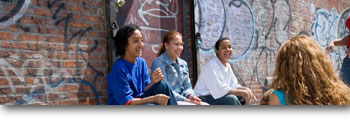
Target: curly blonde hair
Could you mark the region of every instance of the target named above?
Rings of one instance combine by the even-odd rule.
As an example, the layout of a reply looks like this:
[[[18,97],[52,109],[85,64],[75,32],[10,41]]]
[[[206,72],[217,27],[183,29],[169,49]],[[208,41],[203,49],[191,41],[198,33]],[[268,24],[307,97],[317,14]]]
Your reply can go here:
[[[302,36],[298,36],[292,38],[284,43],[279,50],[276,60],[276,68],[274,74],[274,79],[272,83],[272,88],[283,91],[285,93],[286,97],[285,97],[287,104],[304,105],[350,105],[350,91],[348,87],[336,76],[328,59],[327,55],[323,52],[321,48],[316,41],[309,37]]]

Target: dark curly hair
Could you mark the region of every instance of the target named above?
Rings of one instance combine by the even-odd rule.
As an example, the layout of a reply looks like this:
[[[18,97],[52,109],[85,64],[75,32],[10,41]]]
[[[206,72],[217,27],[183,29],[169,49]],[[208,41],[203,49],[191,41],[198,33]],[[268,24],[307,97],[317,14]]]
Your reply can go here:
[[[128,44],[128,38],[133,34],[135,30],[139,30],[141,31],[140,27],[139,26],[130,24],[131,25],[126,25],[122,27],[118,30],[116,35],[114,45],[115,43],[116,51],[116,56],[119,57],[117,56],[122,56],[124,55],[126,50],[125,50]]]

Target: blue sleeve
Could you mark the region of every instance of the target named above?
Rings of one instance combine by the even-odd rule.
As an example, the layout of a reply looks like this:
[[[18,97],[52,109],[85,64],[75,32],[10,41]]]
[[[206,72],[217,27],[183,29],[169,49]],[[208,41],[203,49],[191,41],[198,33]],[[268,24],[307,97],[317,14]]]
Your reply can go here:
[[[128,80],[129,82],[129,78],[127,75],[124,71],[120,70],[121,71],[114,71],[109,74],[106,79],[107,81],[108,92],[109,90],[110,92],[108,96],[108,97],[113,99],[115,101],[120,105],[123,105],[129,101],[133,99],[133,92],[131,89]]]
[[[165,66],[162,62],[162,61],[157,58],[152,62],[151,67],[151,74],[159,67],[161,70],[164,77],[163,79],[167,77],[166,73]]]
[[[183,83],[184,90],[183,91],[183,96],[187,98],[189,94],[195,95],[190,81],[188,68],[187,65],[188,64],[185,64],[186,70],[187,71],[181,73],[184,73],[186,76],[186,78],[184,82]]]
[[[144,83],[146,87],[148,85],[151,83],[151,79],[150,78],[147,64],[145,60],[144,59],[142,65],[143,63],[143,69],[144,73],[143,73],[145,81]]]
[[[276,90],[272,93],[275,93],[277,96],[280,102],[280,105],[285,105],[285,97],[283,92],[279,90]]]

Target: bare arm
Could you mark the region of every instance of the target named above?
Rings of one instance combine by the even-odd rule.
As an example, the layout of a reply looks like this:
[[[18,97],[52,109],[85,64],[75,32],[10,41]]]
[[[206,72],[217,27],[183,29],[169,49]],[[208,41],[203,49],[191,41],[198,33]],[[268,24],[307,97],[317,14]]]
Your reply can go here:
[[[243,96],[247,95],[247,92],[241,89],[231,89],[228,93],[228,94],[232,94],[238,96]]]
[[[137,105],[149,103],[153,103],[154,101],[153,96],[149,96],[151,97],[141,98],[133,98],[129,104],[130,105]]]
[[[245,99],[246,103],[245,105],[249,105],[250,99],[253,98],[256,103],[257,100],[255,96],[249,88],[245,87],[240,87],[238,88],[233,88],[227,93],[229,94],[233,94],[237,96],[241,96]]]
[[[347,45],[350,38],[350,35],[347,35],[346,37],[339,39],[334,40],[334,45],[337,46],[346,46]]]
[[[133,98],[129,104],[130,105],[138,105],[148,103],[154,103],[162,105],[166,105],[168,101],[169,97],[163,94],[158,94],[154,96],[151,96],[143,98]]]
[[[330,51],[332,52],[334,51],[334,47],[337,46],[346,46],[348,43],[350,39],[350,35],[347,35],[346,37],[339,39],[334,40],[329,43],[326,48],[327,53],[328,52]]]
[[[270,95],[269,104],[270,105],[280,105],[280,102],[277,95],[274,93]]]

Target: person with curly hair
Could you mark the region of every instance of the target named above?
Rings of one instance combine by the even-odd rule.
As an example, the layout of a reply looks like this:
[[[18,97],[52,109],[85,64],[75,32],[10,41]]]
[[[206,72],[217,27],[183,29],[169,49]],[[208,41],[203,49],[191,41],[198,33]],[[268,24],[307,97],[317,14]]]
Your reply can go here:
[[[284,43],[279,49],[276,60],[276,67],[273,78],[272,87],[275,90],[271,96],[269,101],[269,105],[350,105],[350,90],[336,75],[332,68],[331,64],[328,60],[327,55],[322,50],[315,40],[309,37],[302,36],[298,36],[292,38]]]

